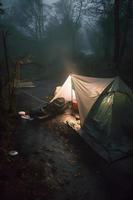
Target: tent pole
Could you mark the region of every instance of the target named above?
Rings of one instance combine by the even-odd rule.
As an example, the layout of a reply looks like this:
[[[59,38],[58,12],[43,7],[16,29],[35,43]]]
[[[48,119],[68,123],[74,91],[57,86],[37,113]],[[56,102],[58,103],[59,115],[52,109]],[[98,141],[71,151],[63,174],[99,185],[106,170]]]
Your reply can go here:
[[[71,79],[71,109],[73,109],[73,87],[72,76]]]

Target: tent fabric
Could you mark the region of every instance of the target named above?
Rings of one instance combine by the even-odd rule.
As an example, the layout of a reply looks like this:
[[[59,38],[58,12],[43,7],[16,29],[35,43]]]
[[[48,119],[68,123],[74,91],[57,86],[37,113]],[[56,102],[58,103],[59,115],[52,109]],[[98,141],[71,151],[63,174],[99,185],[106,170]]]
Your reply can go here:
[[[52,100],[52,101],[57,98],[62,97],[64,97],[66,101],[72,101],[77,100],[78,104],[79,111],[80,117],[81,125],[83,125],[85,119],[88,113],[100,95],[103,91],[114,79],[115,78],[96,78],[83,76],[75,75],[69,75],[69,76],[59,91]]]
[[[52,101],[57,98],[63,97],[66,101],[71,101],[73,97],[73,101],[74,100],[76,99],[74,91],[72,88],[72,79],[71,81],[72,77],[69,75],[66,81],[65,82],[54,97],[51,101]],[[72,93],[73,91],[73,95]]]
[[[92,107],[99,97],[104,90],[113,80],[112,78],[98,78],[86,77],[74,75],[72,77],[72,81],[74,86],[76,98],[78,103],[79,112],[80,116],[81,125],[83,125],[85,119],[88,113],[91,109]]]
[[[133,152],[133,117],[133,95],[131,89],[122,81],[120,77],[106,78],[97,78],[84,76],[74,75],[70,75],[65,82],[58,92],[52,100],[59,97],[64,97],[66,101],[70,101],[77,100],[80,118],[82,130],[82,135],[92,146],[101,155],[107,160],[110,161],[117,159],[126,155],[130,152]]]
[[[88,138],[92,138],[106,150],[108,156],[104,158],[110,161],[115,160],[116,160],[121,157],[128,155],[129,152],[132,152],[133,148],[133,133],[132,135],[133,129],[133,97],[132,92],[124,82],[118,77],[115,78],[115,79],[109,87],[109,88],[105,90],[93,107],[89,113],[85,121],[83,129],[87,134]]]

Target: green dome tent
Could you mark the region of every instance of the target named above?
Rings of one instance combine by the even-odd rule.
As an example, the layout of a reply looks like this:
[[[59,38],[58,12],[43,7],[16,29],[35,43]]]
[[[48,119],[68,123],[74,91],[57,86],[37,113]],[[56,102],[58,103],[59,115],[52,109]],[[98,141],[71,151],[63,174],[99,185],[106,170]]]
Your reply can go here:
[[[102,156],[107,160],[110,161],[117,159],[126,155],[132,152],[133,148],[133,97],[131,89],[118,77],[110,78],[100,78],[88,77],[76,75],[70,75],[57,93],[54,98],[63,97],[68,101],[73,101],[75,98],[78,104],[81,125],[82,129],[80,135]]]

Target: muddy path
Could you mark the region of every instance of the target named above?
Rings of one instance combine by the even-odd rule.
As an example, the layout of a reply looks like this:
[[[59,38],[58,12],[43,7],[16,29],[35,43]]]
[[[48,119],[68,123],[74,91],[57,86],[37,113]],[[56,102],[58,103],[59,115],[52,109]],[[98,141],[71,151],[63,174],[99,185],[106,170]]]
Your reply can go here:
[[[53,199],[61,200],[66,199],[96,199],[109,199],[106,197],[110,194],[107,191],[106,185],[104,179],[100,173],[100,168],[103,164],[97,155],[90,149],[86,146],[79,136],[63,125],[55,122],[50,123],[46,124],[42,123],[37,124],[21,122],[21,124],[18,131],[19,135],[16,139],[17,143],[16,147],[20,153],[27,161],[27,168],[29,165],[31,170],[35,167],[39,168],[38,173],[45,174],[40,177],[40,182],[44,181],[50,190],[53,195]],[[96,160],[99,162],[97,166]]]

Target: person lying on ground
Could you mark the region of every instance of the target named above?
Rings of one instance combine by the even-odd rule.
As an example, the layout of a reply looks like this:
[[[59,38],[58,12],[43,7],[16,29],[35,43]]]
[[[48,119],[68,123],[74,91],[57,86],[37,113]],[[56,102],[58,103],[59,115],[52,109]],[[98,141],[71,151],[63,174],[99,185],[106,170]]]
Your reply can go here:
[[[67,105],[64,98],[58,98],[56,99],[51,102],[47,103],[44,105],[38,108],[34,109],[30,111],[22,111],[18,112],[18,113],[21,118],[30,120],[37,119],[47,119],[51,117],[53,117],[64,112],[67,107]]]

